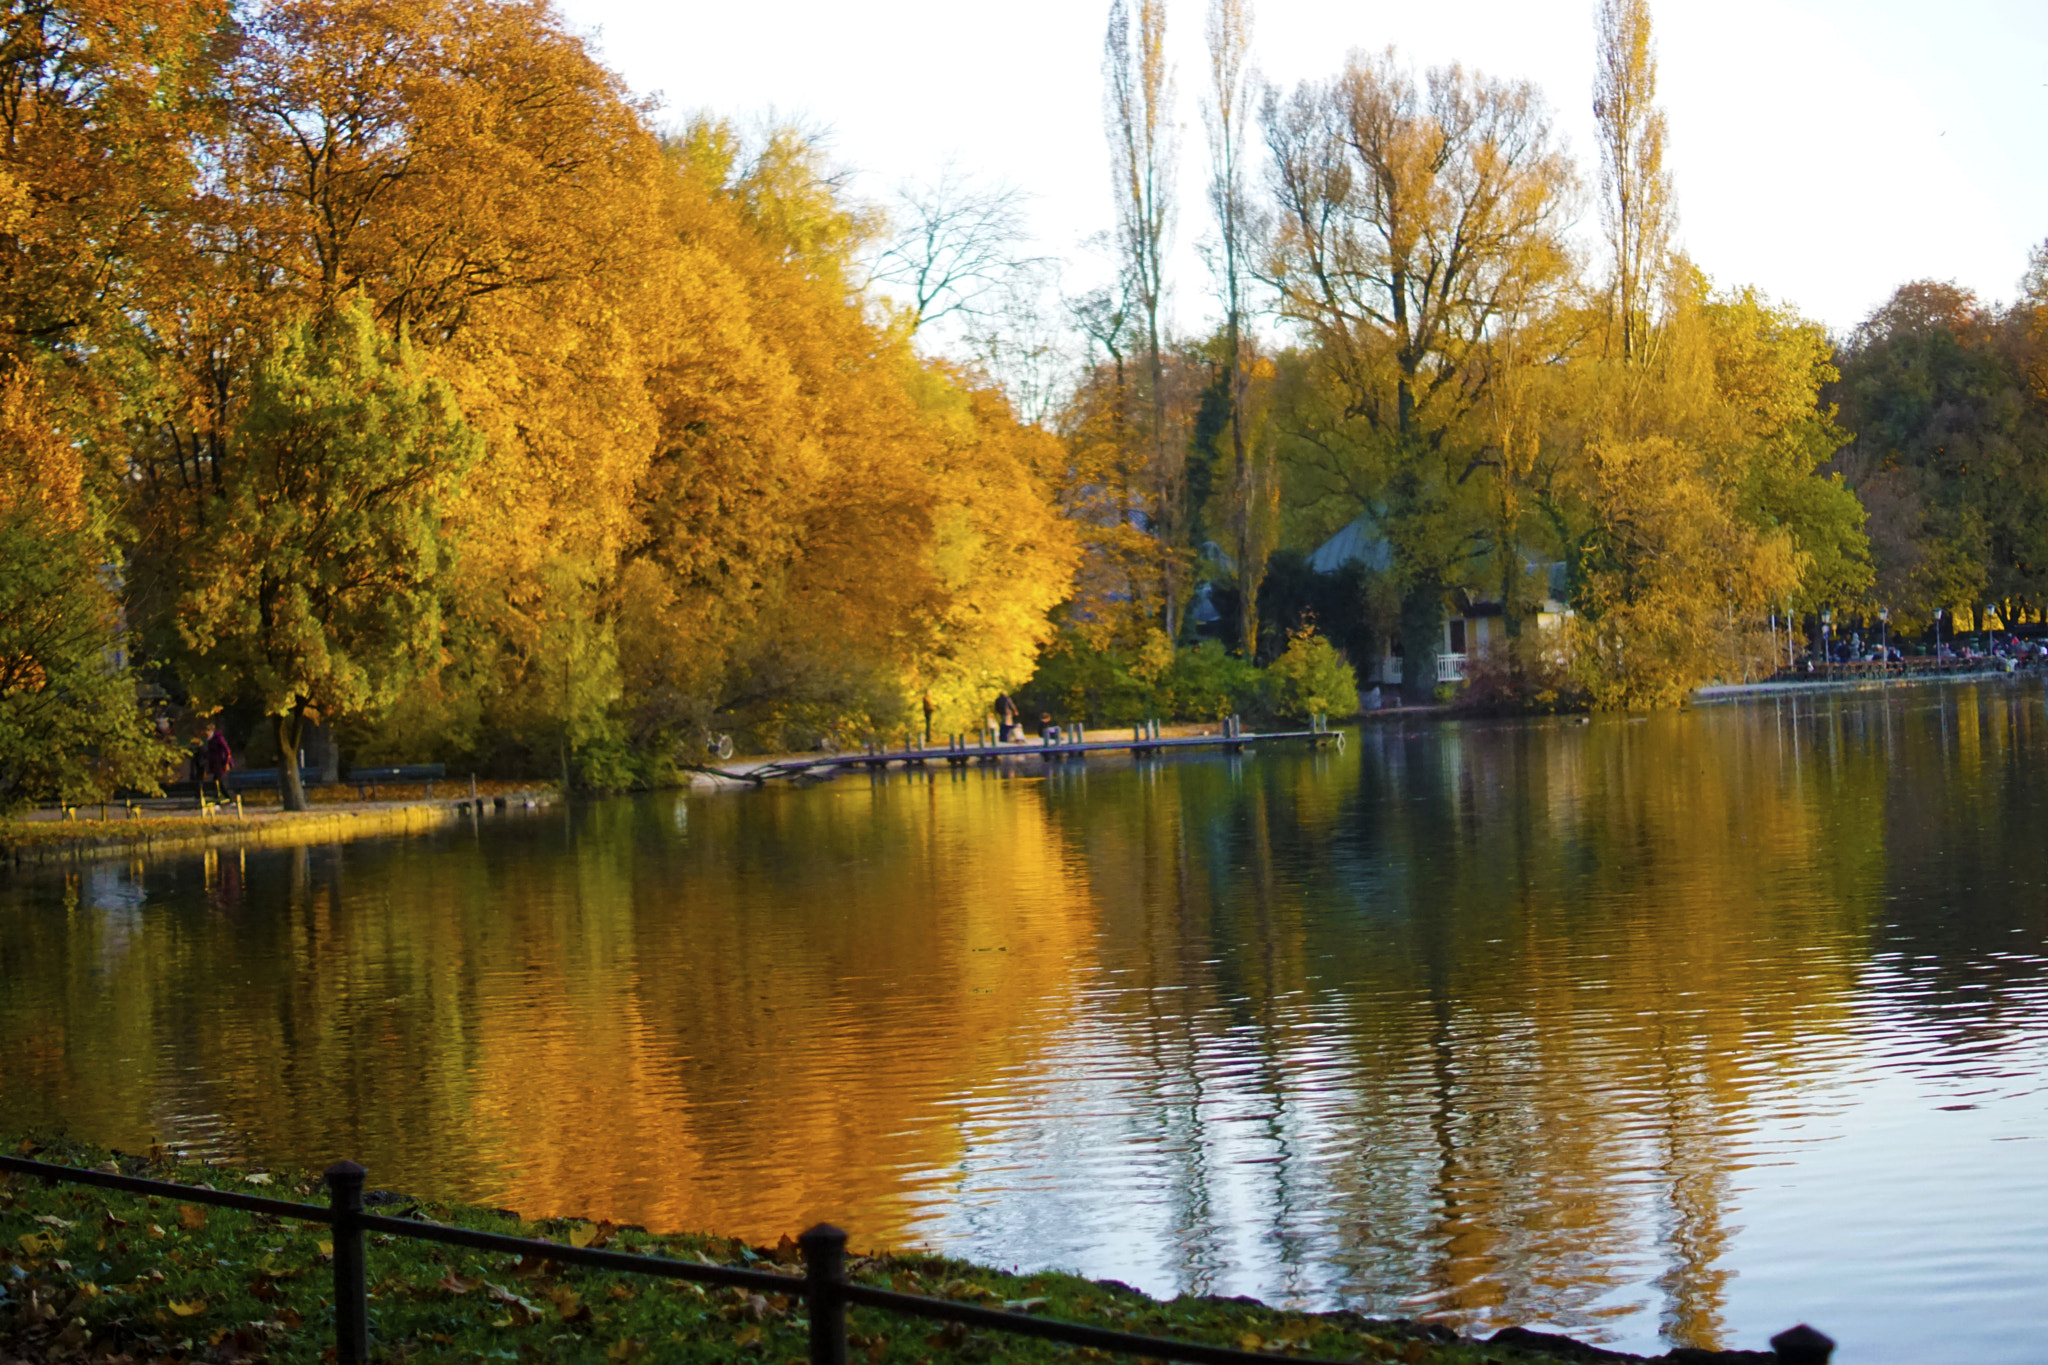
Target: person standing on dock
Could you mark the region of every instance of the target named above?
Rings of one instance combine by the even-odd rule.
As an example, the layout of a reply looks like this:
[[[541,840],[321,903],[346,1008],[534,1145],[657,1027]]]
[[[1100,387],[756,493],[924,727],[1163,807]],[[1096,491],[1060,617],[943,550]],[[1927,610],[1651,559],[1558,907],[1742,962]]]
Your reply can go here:
[[[998,726],[998,742],[1009,742],[1015,737],[1020,715],[1019,708],[1006,691],[1000,693],[993,704]]]
[[[923,693],[921,701],[924,724],[924,742],[929,746],[932,741],[935,707],[928,688]]]

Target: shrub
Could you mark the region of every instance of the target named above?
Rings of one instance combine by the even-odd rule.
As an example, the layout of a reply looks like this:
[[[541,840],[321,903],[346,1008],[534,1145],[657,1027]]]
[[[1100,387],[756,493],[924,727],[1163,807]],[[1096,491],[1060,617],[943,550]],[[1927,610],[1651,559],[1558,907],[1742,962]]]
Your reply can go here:
[[[1266,670],[1267,703],[1276,716],[1303,720],[1317,713],[1342,717],[1355,715],[1359,707],[1356,677],[1351,667],[1331,642],[1315,633],[1311,626],[1292,632],[1286,650]]]
[[[1227,653],[1220,641],[1209,640],[1181,651],[1161,677],[1156,691],[1162,712],[1186,720],[1213,720],[1258,709],[1261,702],[1262,680],[1260,670],[1247,659]]]
[[[1589,705],[1584,688],[1575,680],[1569,663],[1564,632],[1555,629],[1528,630],[1505,647],[1473,656],[1468,665],[1466,685],[1454,702],[1458,710],[1482,714],[1548,714],[1582,711]]]

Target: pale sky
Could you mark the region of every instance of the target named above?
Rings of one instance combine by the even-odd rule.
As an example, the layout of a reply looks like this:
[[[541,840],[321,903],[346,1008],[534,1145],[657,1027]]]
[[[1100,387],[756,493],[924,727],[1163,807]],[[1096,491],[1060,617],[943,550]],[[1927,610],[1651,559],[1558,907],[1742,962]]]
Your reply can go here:
[[[1683,248],[1722,286],[1753,285],[1839,331],[1854,326],[1903,281],[1950,278],[1990,299],[2011,299],[2030,247],[2048,233],[2048,0],[1652,0]],[[857,192],[878,199],[904,178],[931,179],[946,162],[1027,191],[1042,252],[1074,259],[1070,290],[1094,276],[1080,243],[1110,226],[1110,181],[1101,110],[1101,45],[1108,0],[1053,0],[1001,5],[919,0],[886,3],[660,4],[647,0],[561,0],[565,14],[639,93],[658,93],[674,119],[700,109],[745,120],[771,111],[829,129],[834,157],[857,172]],[[1394,46],[1418,67],[1455,61],[1494,75],[1531,79],[1543,90],[1589,186],[1597,181],[1591,102],[1594,0],[1465,0],[1456,4],[1262,0],[1256,11],[1255,58],[1265,77],[1283,86],[1336,72],[1350,49]],[[1208,284],[1192,245],[1207,229],[1201,112],[1205,0],[1169,0],[1169,32],[1177,63],[1183,146],[1174,316],[1187,329],[1209,317]],[[1590,196],[1581,229],[1598,229]]]

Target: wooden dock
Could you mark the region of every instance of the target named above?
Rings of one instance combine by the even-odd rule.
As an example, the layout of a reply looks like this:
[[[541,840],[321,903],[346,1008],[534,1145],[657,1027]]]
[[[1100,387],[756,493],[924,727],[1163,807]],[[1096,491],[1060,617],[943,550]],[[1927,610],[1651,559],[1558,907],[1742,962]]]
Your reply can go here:
[[[1129,735],[1109,738],[1083,730],[1073,739],[1000,742],[981,737],[953,736],[943,743],[894,749],[877,747],[810,757],[775,760],[746,772],[710,768],[702,769],[729,778],[755,781],[856,768],[883,770],[891,766],[916,767],[943,765],[955,767],[1016,761],[1054,763],[1085,759],[1092,754],[1125,754],[1142,757],[1187,750],[1213,749],[1238,754],[1260,744],[1296,742],[1343,747],[1344,732],[1328,728],[1326,719],[1318,716],[1307,730],[1247,732],[1233,719],[1216,734],[1165,736],[1154,726],[1132,726]]]

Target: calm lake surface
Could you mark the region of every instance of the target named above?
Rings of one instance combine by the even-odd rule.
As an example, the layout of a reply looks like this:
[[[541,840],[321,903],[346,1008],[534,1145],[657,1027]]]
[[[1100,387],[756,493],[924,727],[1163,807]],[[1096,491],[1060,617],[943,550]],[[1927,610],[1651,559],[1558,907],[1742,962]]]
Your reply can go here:
[[[770,1241],[828,1217],[866,1246],[919,1244],[996,1264],[1077,1269],[1166,1295],[1190,1291],[1571,1332],[1643,1352],[1669,1344],[1751,1347],[1800,1319],[1838,1336],[1844,1362],[2038,1360],[2048,1312],[2048,709],[2039,686],[2004,682],[1728,704],[1655,719],[1366,726],[1343,750],[846,778],[811,789],[617,800],[410,838],[27,873],[0,883],[0,1128],[52,1127],[132,1150],[159,1139],[198,1153],[308,1168],[355,1156],[378,1187]]]

